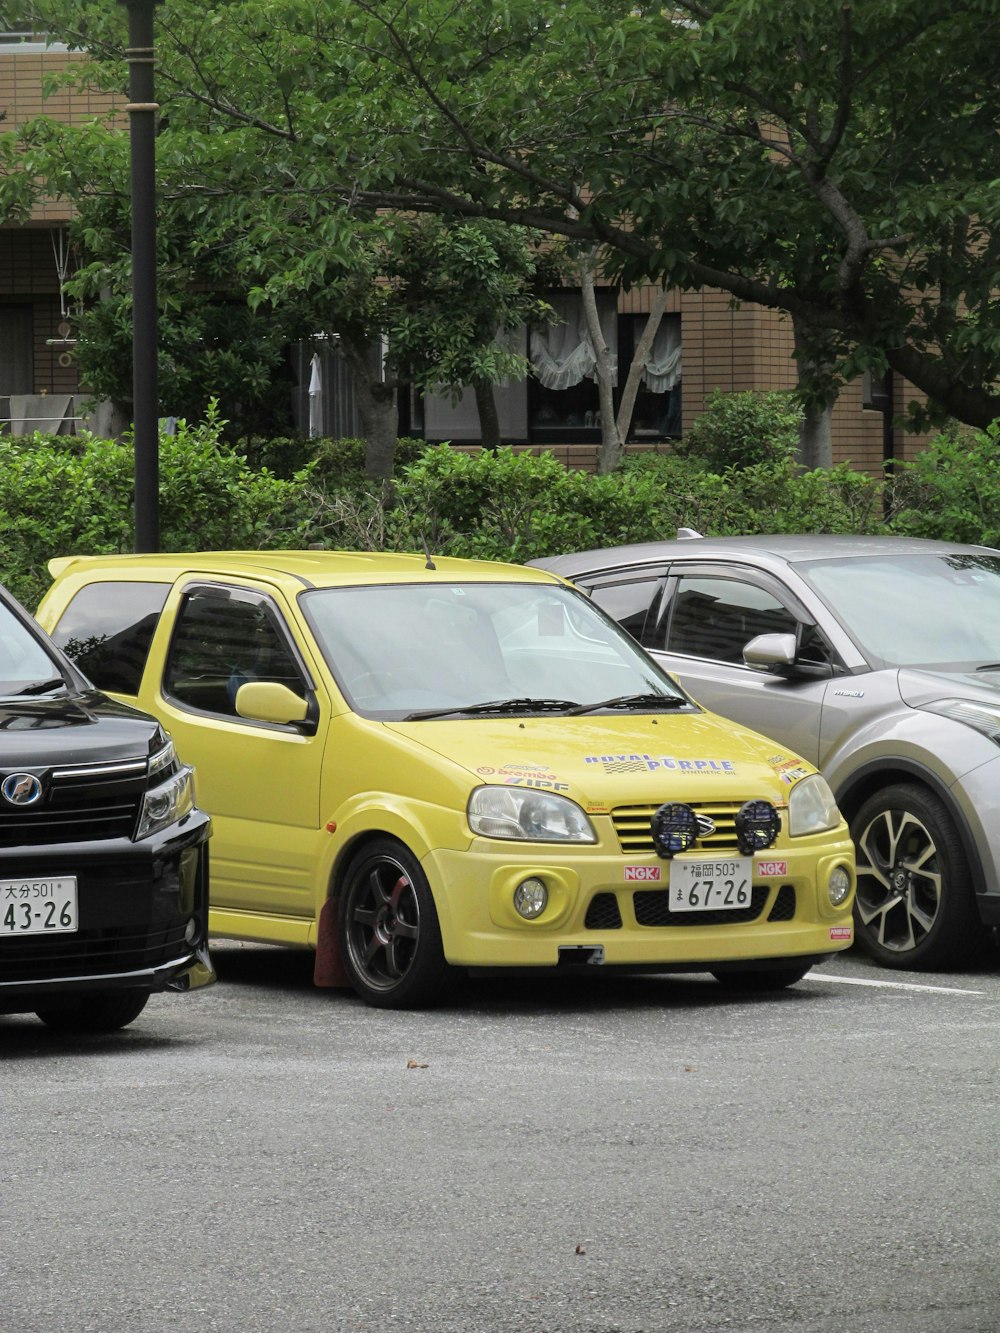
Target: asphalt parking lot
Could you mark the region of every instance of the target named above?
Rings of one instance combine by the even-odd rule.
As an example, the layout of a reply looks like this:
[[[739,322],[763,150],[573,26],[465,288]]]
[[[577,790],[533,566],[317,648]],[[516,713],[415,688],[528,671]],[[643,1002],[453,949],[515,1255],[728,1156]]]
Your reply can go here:
[[[298,1330],[575,1333],[701,1333],[719,1329],[774,1333],[995,1333],[1000,1326],[999,1114],[1000,954],[974,972],[934,976],[880,972],[852,953],[820,966],[793,990],[769,998],[736,998],[700,976],[472,981],[440,1011],[409,1013],[371,1011],[348,993],[314,991],[308,955],[217,941],[218,986],[190,997],[156,997],[129,1031],[70,1043],[26,1016],[0,1019],[4,1144],[0,1223],[4,1234],[3,1333]]]

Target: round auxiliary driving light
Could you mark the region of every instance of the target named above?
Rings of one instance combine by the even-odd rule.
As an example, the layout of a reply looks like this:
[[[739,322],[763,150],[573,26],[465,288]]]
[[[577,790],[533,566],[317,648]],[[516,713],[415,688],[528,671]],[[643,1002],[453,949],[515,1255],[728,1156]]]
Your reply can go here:
[[[186,924],[184,934],[185,942],[191,944],[196,939],[200,932],[200,925],[196,917],[191,917]]]
[[[735,819],[735,827],[740,850],[746,855],[766,849],[774,843],[780,829],[779,817],[775,808],[770,802],[762,800],[752,800],[746,802],[737,813]]]
[[[539,879],[535,877],[530,877],[521,882],[514,891],[513,901],[515,909],[522,918],[529,920],[537,918],[545,909],[548,899],[548,894],[545,884]]]
[[[851,887],[851,877],[847,869],[843,865],[838,865],[831,870],[828,882],[828,893],[830,901],[833,906],[840,906],[849,895]]]
[[[695,812],[689,805],[678,803],[667,803],[658,808],[651,818],[650,825],[656,854],[662,858],[670,858],[676,853],[686,851],[694,845],[698,835],[698,824]]]

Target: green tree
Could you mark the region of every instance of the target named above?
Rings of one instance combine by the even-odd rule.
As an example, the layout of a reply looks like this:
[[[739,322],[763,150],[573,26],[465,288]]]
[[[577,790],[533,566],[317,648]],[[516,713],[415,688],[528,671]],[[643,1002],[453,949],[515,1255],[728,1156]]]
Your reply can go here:
[[[157,147],[162,199],[158,217],[159,387],[164,412],[196,418],[211,398],[219,399],[232,436],[286,429],[291,385],[285,350],[287,343],[321,334],[334,335],[354,373],[371,477],[391,476],[396,435],[398,391],[405,385],[449,391],[455,398],[469,385],[475,393],[484,444],[495,449],[501,441],[493,385],[525,374],[528,363],[508,343],[508,335],[527,320],[542,320],[550,310],[534,289],[557,281],[557,254],[540,250],[538,234],[504,223],[357,210],[319,218],[296,192],[270,207],[260,205],[252,179],[243,193],[234,179],[222,190],[190,190],[189,137],[165,119]],[[41,118],[6,144],[9,172],[3,183],[9,214],[24,214],[42,189],[73,199],[78,213],[71,227],[77,268],[65,289],[80,302],[75,316],[76,354],[83,380],[94,394],[120,405],[123,425],[128,425],[131,394],[131,279],[128,139],[95,122],[81,132]],[[24,194],[25,178],[36,182],[33,194]]]
[[[524,377],[528,361],[511,346],[507,337],[526,322],[545,320],[552,310],[534,290],[557,279],[556,257],[539,251],[539,237],[522,228],[489,221],[444,221],[430,216],[396,229],[396,246],[386,267],[395,291],[388,332],[389,355],[405,381],[424,389],[444,388],[456,398],[467,385],[474,389],[483,446],[496,451],[502,438],[493,388],[504,380]]]
[[[364,434],[369,443],[366,470],[369,477],[388,477],[392,472],[397,420],[397,394],[404,386],[447,391],[457,398],[466,386],[475,392],[484,446],[499,447],[500,431],[493,390],[504,379],[524,376],[528,361],[510,346],[507,336],[525,321],[544,319],[550,310],[534,289],[554,280],[556,258],[540,251],[536,234],[504,223],[405,216],[389,211],[366,217],[355,214],[338,230],[336,243],[318,251],[313,244],[310,219],[290,209],[276,239],[272,222],[246,223],[244,249],[253,256],[256,274],[266,267],[267,280],[250,291],[251,304],[264,299],[279,309],[289,297],[312,300],[317,326],[336,336],[354,374]]]
[[[1000,104],[993,93],[1000,14],[996,0],[866,0],[864,5],[811,0],[679,0],[665,7],[624,0],[393,0],[234,0],[208,7],[174,0],[157,12],[160,93],[175,146],[174,186],[197,204],[216,196],[238,220],[241,200],[252,199],[255,221],[279,228],[294,202],[317,255],[341,243],[357,210],[385,208],[495,219],[532,227],[614,255],[619,279],[714,287],[790,314],[804,329],[803,371],[822,403],[841,379],[891,366],[928,394],[934,407],[979,426],[1000,415],[1000,239]],[[89,76],[122,85],[123,8],[95,0],[28,0],[41,24],[96,54],[99,63]]]

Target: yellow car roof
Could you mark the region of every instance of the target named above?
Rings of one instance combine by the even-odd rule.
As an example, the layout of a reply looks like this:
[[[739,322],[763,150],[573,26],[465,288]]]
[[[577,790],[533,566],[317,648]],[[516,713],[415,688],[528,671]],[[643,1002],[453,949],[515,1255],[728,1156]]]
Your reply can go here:
[[[261,550],[55,557],[47,563],[53,579],[68,572],[101,571],[128,579],[175,580],[187,574],[204,574],[218,577],[281,578],[309,586],[421,581],[511,581],[548,584],[564,582],[547,571],[514,564],[410,553],[309,550]]]

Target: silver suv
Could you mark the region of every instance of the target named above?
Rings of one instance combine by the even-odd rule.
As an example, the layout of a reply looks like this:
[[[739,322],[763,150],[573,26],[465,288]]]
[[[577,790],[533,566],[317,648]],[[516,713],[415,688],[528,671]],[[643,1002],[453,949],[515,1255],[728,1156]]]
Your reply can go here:
[[[840,536],[767,536],[708,539],[693,533],[681,539],[567,555],[532,562],[570,579],[625,628],[704,706],[759,731],[812,760],[826,775],[852,830],[858,853],[856,940],[873,958],[890,967],[936,969],[969,963],[1000,923],[1000,550],[916,539]]]

